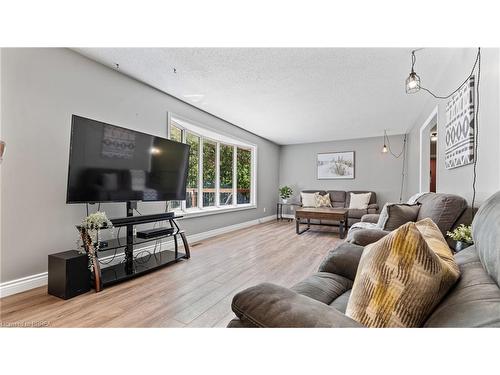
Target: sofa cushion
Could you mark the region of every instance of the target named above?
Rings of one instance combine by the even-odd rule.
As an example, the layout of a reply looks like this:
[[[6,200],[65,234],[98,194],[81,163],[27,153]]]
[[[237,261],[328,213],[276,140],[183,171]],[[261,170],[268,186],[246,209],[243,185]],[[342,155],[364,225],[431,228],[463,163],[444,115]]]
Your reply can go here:
[[[343,208],[345,207],[346,197],[346,191],[341,191],[331,190],[326,192],[330,195],[330,199],[334,208]]]
[[[417,220],[421,220],[427,218],[431,218],[441,231],[444,236],[448,230],[449,230],[461,215],[463,211],[467,208],[467,203],[465,199],[457,195],[440,193],[427,193],[417,199],[417,202],[421,204]]]
[[[367,215],[367,210],[365,209],[348,209],[348,217],[350,218],[361,219],[366,213]]]
[[[408,222],[413,222],[417,219],[420,207],[419,203],[412,205],[408,204],[386,203],[383,208],[376,226],[383,230],[391,231],[396,229]]]
[[[350,298],[351,290],[349,290],[344,293],[334,300],[333,299],[332,303],[329,305],[334,308],[340,312],[344,314],[346,310],[349,298]]]
[[[500,192],[498,192],[486,200],[479,209],[473,221],[472,226],[473,238],[478,254],[480,260],[486,271],[499,286],[500,284],[500,196]]]
[[[427,320],[424,325],[426,327],[500,327],[500,289],[482,266],[475,246],[471,246],[455,255],[455,259],[461,272],[461,276],[459,280]]]
[[[371,197],[371,193],[362,193],[356,194],[351,192],[350,195],[349,205],[348,208],[351,209],[365,210],[365,214]]]
[[[429,218],[416,223],[407,223],[375,243],[367,246],[363,251],[347,308],[346,315],[366,326],[373,327],[420,327],[435,307],[457,280],[459,276],[459,269],[447,244],[438,227]]]
[[[350,280],[342,276],[326,272],[319,272],[312,275],[295,285],[291,289],[298,293],[326,304],[331,304],[334,300],[347,291],[351,289],[353,282]]]

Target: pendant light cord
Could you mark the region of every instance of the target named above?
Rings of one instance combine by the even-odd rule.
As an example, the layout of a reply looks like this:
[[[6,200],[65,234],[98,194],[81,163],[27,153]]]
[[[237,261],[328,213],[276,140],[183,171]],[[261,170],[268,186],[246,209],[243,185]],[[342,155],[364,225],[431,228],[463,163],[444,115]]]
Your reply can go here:
[[[476,187],[477,177],[478,148],[479,122],[480,89],[479,91],[481,70],[481,49],[479,46],[478,48],[475,61],[470,73],[460,86],[449,94],[445,96],[437,95],[425,87],[420,86],[420,89],[424,90],[437,99],[448,99],[462,88],[467,83],[470,78],[472,78],[477,66],[477,80],[475,86],[476,101],[474,117],[474,149],[473,176],[472,189],[473,191],[471,203],[471,217],[474,218],[475,214]],[[415,63],[416,59],[414,54],[415,50],[412,53],[412,70]]]

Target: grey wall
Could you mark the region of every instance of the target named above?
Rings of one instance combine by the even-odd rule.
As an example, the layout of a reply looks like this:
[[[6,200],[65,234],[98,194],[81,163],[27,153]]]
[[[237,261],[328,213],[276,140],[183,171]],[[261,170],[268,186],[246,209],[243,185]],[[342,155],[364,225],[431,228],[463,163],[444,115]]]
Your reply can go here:
[[[378,202],[381,206],[386,202],[398,202],[399,198],[403,157],[396,159],[388,153],[384,154],[381,150],[383,145],[383,135],[379,137],[338,141],[281,146],[280,177],[279,182],[280,186],[286,185],[291,186],[294,191],[295,199],[298,199],[299,191],[305,189],[340,190],[374,190],[377,194]],[[355,180],[318,180],[316,166],[317,153],[332,152],[338,151],[355,151]],[[403,135],[398,135],[389,137],[392,149],[397,155],[402,150],[403,142]]]
[[[499,88],[500,84],[499,49],[482,49],[482,60],[480,86],[479,139],[479,150],[477,170],[477,202],[480,203],[491,194],[500,189],[500,176],[499,172],[500,156],[500,116],[500,103]],[[446,170],[444,165],[445,131],[445,107],[448,100],[437,100],[430,96],[421,113],[416,119],[410,133],[409,144],[409,171],[407,196],[419,191],[419,159],[420,129],[435,107],[438,106],[438,148],[437,171],[437,192],[454,193],[465,197],[470,203],[472,196],[472,183],[473,169],[472,165]],[[476,49],[461,49],[456,52],[450,64],[436,86],[428,87],[438,95],[446,95],[457,87],[469,74],[476,56]],[[429,95],[424,92],[420,92],[414,95]],[[421,75],[422,83],[426,76]]]
[[[7,281],[43,272],[47,269],[47,254],[74,248],[77,235],[74,225],[80,222],[85,215],[85,205],[65,205],[71,114],[77,114],[160,136],[166,136],[166,118],[169,111],[204,124],[211,128],[253,143],[258,146],[257,208],[183,220],[182,225],[190,235],[274,214],[277,195],[279,159],[279,146],[196,109],[165,94],[66,49],[3,49],[1,56],[2,122],[2,137],[8,142],[8,153],[2,165],[1,198],[1,220],[2,226],[1,249],[1,282]],[[102,208],[112,217],[125,216],[125,204],[105,204]],[[165,203],[141,203],[138,209],[143,213],[162,212]]]

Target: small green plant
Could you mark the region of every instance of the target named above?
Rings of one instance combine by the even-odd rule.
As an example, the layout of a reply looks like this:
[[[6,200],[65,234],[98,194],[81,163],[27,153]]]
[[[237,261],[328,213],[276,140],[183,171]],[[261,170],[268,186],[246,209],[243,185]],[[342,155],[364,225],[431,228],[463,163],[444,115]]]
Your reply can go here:
[[[290,187],[286,186],[282,186],[284,187],[279,188],[280,197],[283,199],[287,199],[291,197],[293,193],[293,191]]]
[[[456,241],[465,242],[463,243],[471,244],[473,243],[472,234],[472,230],[471,225],[465,226],[467,225],[462,224],[461,225],[451,232],[447,231],[447,236]]]
[[[89,267],[92,267],[96,259],[96,252],[99,251],[100,246],[99,235],[100,231],[104,229],[110,229],[113,231],[114,227],[111,221],[107,217],[105,212],[98,211],[92,214],[91,214],[84,218],[80,227],[80,238],[78,242],[78,246],[82,240],[84,251],[82,252],[87,252],[89,259]]]

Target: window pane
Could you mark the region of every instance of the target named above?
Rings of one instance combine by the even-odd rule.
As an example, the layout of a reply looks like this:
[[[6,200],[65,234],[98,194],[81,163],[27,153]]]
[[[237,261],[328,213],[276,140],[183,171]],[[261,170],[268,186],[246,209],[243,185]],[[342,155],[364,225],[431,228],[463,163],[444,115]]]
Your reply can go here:
[[[252,151],[238,148],[237,151],[237,204],[243,204],[250,203],[251,191],[250,192],[251,180],[251,152]]]
[[[174,201],[170,201],[170,210],[180,209],[181,207],[181,201],[176,200]]]
[[[233,147],[228,145],[220,144],[220,205],[222,206],[227,205],[231,205],[233,202],[233,196],[232,192],[233,184]]]
[[[203,207],[211,206],[215,206],[215,186],[216,148],[216,143],[204,139],[203,146]]]
[[[199,170],[199,145],[200,141],[199,137],[187,132],[186,137],[186,143],[191,146],[190,149],[189,161],[188,182],[187,180],[186,208],[198,207],[198,192]]]
[[[182,130],[179,128],[172,124],[171,123],[170,130],[170,139],[178,142],[182,142]],[[170,201],[170,208],[171,210],[180,209],[181,207],[181,201],[175,200],[177,201]]]
[[[171,123],[170,132],[170,139],[178,142],[182,142],[182,130],[174,125],[172,124]]]

